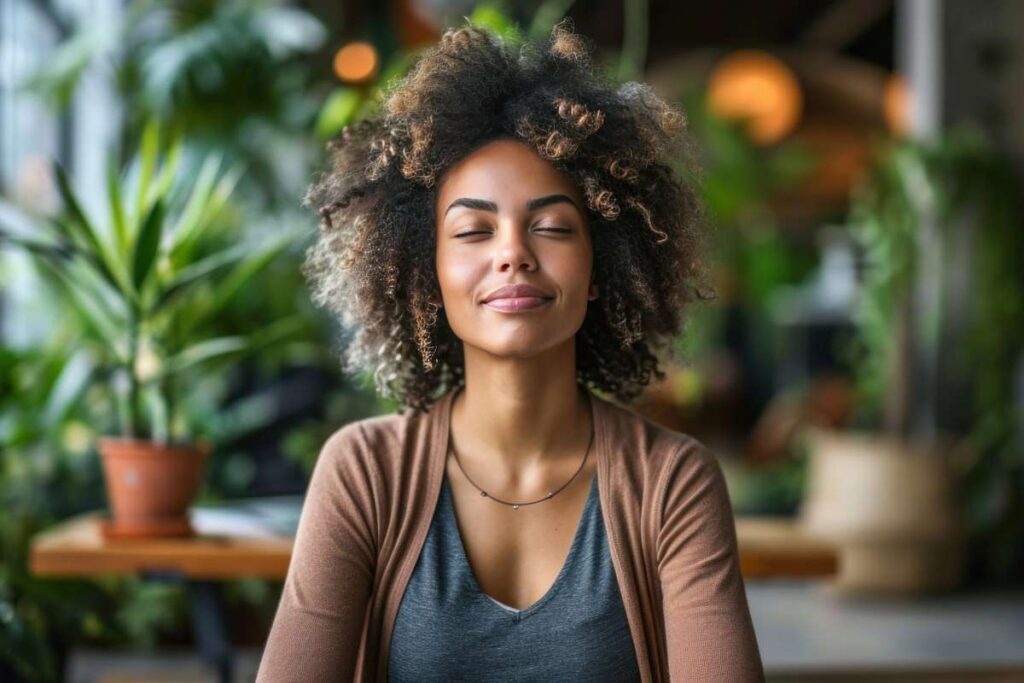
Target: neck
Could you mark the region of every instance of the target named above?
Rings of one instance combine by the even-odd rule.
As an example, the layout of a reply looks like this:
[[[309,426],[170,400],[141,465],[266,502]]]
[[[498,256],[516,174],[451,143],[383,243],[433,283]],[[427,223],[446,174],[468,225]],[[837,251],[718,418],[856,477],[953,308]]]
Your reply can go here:
[[[592,427],[590,397],[576,382],[574,358],[540,357],[482,362],[467,350],[466,385],[453,400],[451,419],[451,438],[462,463],[472,463],[478,472],[482,468],[492,473],[491,481],[499,479],[512,484],[570,466],[577,467],[589,442]]]

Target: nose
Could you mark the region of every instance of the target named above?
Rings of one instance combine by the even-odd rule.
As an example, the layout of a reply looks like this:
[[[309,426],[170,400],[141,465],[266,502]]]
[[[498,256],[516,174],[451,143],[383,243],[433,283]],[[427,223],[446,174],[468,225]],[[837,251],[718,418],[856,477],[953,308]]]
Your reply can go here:
[[[499,227],[497,237],[494,242],[496,246],[494,257],[495,269],[500,272],[517,271],[525,266],[527,270],[537,270],[537,261],[528,239],[528,226],[521,225],[518,220],[505,220]]]

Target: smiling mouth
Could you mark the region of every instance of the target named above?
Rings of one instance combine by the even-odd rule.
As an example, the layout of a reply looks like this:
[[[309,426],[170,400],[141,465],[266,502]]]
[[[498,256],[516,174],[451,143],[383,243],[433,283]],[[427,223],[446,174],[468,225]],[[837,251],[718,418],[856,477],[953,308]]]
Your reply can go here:
[[[538,309],[543,307],[553,300],[552,298],[524,296],[522,297],[513,297],[493,299],[483,304],[497,311],[513,313]]]

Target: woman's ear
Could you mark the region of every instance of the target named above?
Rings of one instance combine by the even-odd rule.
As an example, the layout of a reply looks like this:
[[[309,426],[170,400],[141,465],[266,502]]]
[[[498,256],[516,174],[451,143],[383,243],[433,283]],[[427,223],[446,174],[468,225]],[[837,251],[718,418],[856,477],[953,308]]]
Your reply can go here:
[[[597,284],[591,283],[588,296],[588,300],[593,300],[597,298],[599,293]]]

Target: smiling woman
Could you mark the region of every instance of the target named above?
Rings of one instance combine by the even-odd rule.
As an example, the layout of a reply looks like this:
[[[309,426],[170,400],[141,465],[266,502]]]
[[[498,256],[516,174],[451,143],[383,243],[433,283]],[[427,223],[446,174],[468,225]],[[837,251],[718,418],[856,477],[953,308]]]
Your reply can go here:
[[[322,216],[320,238],[309,253],[308,269],[316,299],[359,328],[347,355],[349,370],[372,369],[380,393],[400,398],[402,411],[346,424],[325,443],[312,475],[285,584],[257,681],[387,680],[392,681],[759,681],[764,679],[739,567],[730,501],[721,469],[701,443],[597,395],[598,389],[627,402],[660,373],[658,356],[679,332],[685,306],[704,290],[698,248],[704,231],[694,190],[672,171],[685,149],[681,115],[641,84],[612,85],[601,80],[581,39],[561,24],[544,45],[513,49],[475,26],[449,31],[390,92],[381,114],[349,130],[334,144],[331,166],[306,197]]]
[[[591,283],[592,247],[581,195],[569,179],[537,154],[531,146],[516,140],[501,139],[489,142],[465,157],[445,174],[438,190],[436,264],[447,322],[463,346],[464,362],[469,373],[482,353],[490,357],[532,357],[537,365],[571,367],[574,361],[573,337],[582,325],[590,299],[596,298],[596,286]]]
[[[476,26],[450,31],[390,91],[380,115],[353,126],[331,143],[331,166],[310,189],[305,202],[322,216],[321,237],[310,252],[306,269],[317,302],[335,312],[344,325],[358,325],[353,342],[345,351],[345,371],[371,370],[381,395],[397,398],[402,405],[424,410],[442,389],[457,385],[464,371],[463,339],[441,313],[442,295],[435,250],[453,257],[479,248],[480,234],[464,235],[486,223],[497,239],[511,238],[494,221],[532,209],[527,206],[493,206],[495,196],[449,192],[442,207],[437,201],[444,176],[459,177],[457,166],[475,151],[493,160],[511,147],[483,149],[495,140],[517,141],[534,152],[529,168],[539,170],[577,204],[545,201],[543,223],[532,227],[531,235],[564,241],[555,249],[570,252],[585,241],[593,254],[592,280],[603,296],[588,308],[575,341],[579,381],[628,402],[656,377],[663,378],[655,353],[675,353],[671,342],[682,330],[686,304],[711,292],[699,253],[705,233],[702,210],[693,187],[680,181],[672,167],[690,164],[692,141],[685,133],[685,116],[658,97],[647,85],[632,82],[617,86],[604,80],[584,41],[563,23],[554,29],[547,45],[512,48]],[[529,177],[510,171],[492,187],[513,188]],[[462,235],[457,249],[435,231],[453,227]],[[525,279],[507,272],[486,284],[494,286]],[[524,202],[544,198],[520,193],[515,199]],[[554,228],[575,230],[576,235],[560,237]]]

